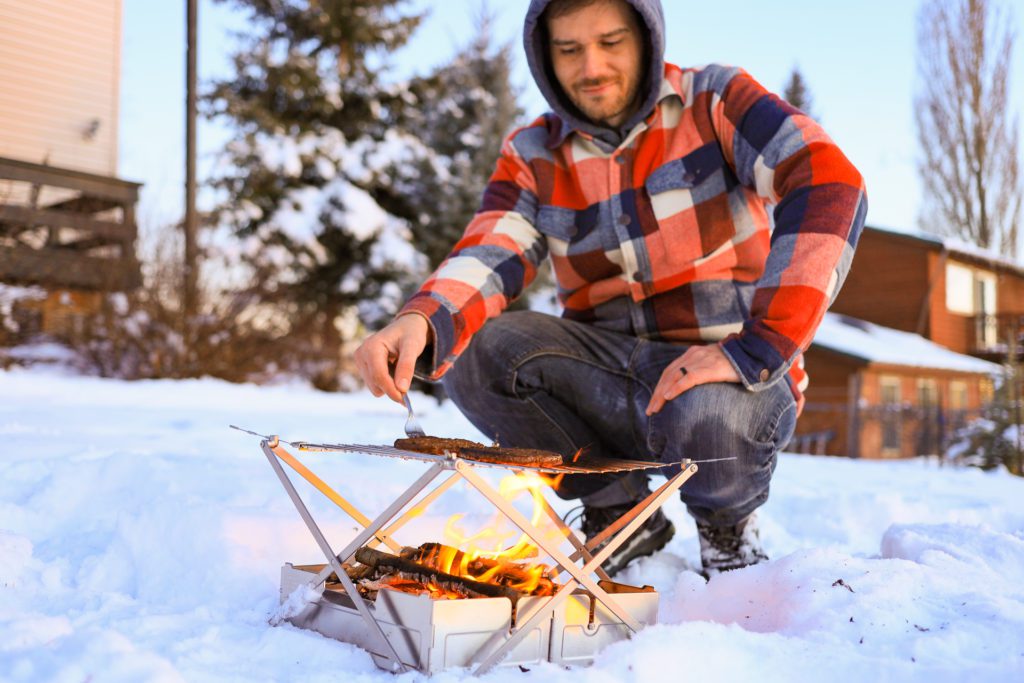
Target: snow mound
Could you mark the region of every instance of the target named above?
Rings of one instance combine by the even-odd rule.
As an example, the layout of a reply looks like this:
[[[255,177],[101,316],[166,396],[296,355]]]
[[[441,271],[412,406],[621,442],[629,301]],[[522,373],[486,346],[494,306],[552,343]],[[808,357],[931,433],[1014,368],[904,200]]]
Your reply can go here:
[[[988,582],[1017,583],[1017,575],[1024,566],[1024,532],[1018,531],[1011,533],[996,531],[984,526],[971,526],[952,524],[937,525],[895,525],[889,528],[882,539],[881,550],[883,558],[900,559],[952,572],[977,574],[976,579]]]

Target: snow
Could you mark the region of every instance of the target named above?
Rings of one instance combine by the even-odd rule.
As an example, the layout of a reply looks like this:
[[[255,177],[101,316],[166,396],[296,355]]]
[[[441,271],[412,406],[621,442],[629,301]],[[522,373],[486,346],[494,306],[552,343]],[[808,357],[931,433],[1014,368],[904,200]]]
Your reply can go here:
[[[0,681],[414,681],[419,674],[393,676],[375,668],[366,652],[271,620],[277,615],[280,565],[322,561],[315,544],[271,471],[254,438],[227,428],[230,422],[295,439],[386,443],[401,434],[404,409],[364,392],[326,395],[300,385],[260,387],[209,380],[127,382],[78,377],[37,369],[0,372],[0,434],[5,438],[0,497]],[[623,581],[655,585],[661,594],[661,623],[605,650],[590,668],[566,670],[550,665],[494,670],[485,680],[570,682],[712,680],[801,680],[1018,681],[1024,677],[1024,480],[1001,472],[945,468],[921,461],[857,461],[786,454],[780,458],[771,498],[761,511],[762,535],[773,561],[706,581],[684,567],[699,561],[695,531],[678,499],[665,506],[679,531],[666,550],[627,569]],[[303,455],[302,459],[368,515],[379,511],[423,472],[421,465],[357,455]],[[464,524],[491,517],[487,503],[457,486],[404,529],[398,541],[437,540],[449,514],[465,513]],[[453,407],[416,394],[412,398],[427,432],[481,438]],[[357,528],[320,495],[303,487],[304,496],[335,546],[353,537]],[[458,669],[435,677],[447,683],[473,678]],[[555,500],[560,513],[571,504]]]
[[[325,247],[317,238],[323,233],[325,217],[359,241],[374,239],[369,261],[370,267],[380,269],[395,265],[415,273],[425,269],[427,260],[412,247],[408,223],[387,213],[367,191],[358,187],[357,183],[371,184],[377,176],[388,179],[396,166],[411,167],[418,160],[430,160],[434,173],[447,178],[448,172],[419,140],[410,135],[388,129],[382,141],[363,138],[350,143],[337,129],[326,129],[321,132],[307,132],[295,138],[284,135],[258,134],[248,143],[234,142],[236,154],[243,154],[248,144],[269,170],[289,178],[299,178],[306,161],[312,164],[324,182],[290,188],[276,210],[246,244],[251,256],[260,251],[264,259],[283,271],[295,257],[294,250],[268,239],[269,233],[279,232],[296,244],[305,246],[309,254],[298,257],[302,268],[311,269],[330,260]],[[354,292],[360,289],[367,274],[365,269],[353,268],[339,284],[339,292]],[[249,203],[244,203],[234,215],[235,220],[257,219],[261,214],[259,208]]]
[[[954,352],[915,334],[892,329],[847,316],[827,312],[813,340],[814,345],[862,359],[869,362],[994,375],[1002,370],[997,364]]]
[[[938,247],[952,254],[966,256],[990,262],[1018,272],[1024,272],[1024,263],[998,251],[994,248],[985,248],[957,236],[942,236],[910,228],[878,227],[880,226],[867,226],[873,230],[894,234],[898,234],[933,243]]]

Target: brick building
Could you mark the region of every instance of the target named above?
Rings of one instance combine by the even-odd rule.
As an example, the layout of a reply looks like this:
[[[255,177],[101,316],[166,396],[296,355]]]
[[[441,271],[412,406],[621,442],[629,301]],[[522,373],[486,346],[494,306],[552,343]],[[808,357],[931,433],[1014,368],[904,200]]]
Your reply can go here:
[[[857,457],[903,457],[941,452],[943,442],[956,427],[975,417],[992,397],[999,364],[1012,347],[1017,356],[1024,308],[1024,266],[998,255],[957,242],[923,234],[906,234],[867,226],[862,236],[847,280],[804,358],[810,378],[805,410],[798,423],[791,450]]]

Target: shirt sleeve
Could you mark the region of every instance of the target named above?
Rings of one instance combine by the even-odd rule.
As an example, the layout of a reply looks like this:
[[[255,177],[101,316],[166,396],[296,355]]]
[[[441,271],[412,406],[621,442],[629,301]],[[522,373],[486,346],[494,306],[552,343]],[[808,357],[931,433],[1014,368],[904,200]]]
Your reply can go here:
[[[710,101],[712,122],[727,160],[742,183],[755,190],[766,203],[774,206],[774,226],[764,273],[757,283],[749,314],[741,331],[724,338],[720,345],[748,389],[758,392],[784,377],[797,357],[810,345],[827,308],[835,298],[849,270],[868,207],[863,179],[855,167],[815,121],[767,90],[743,70],[718,67],[712,76],[715,95]]]
[[[495,170],[486,187],[480,209],[468,225],[462,237],[445,260],[409,300],[398,315],[419,314],[427,320],[432,332],[433,344],[425,350],[417,366],[417,375],[430,380],[438,380],[466,348],[471,338],[487,320],[498,315],[523,292],[536,275],[539,264],[547,257],[547,241],[534,226],[538,206],[535,177],[529,165],[516,150],[514,143],[517,130],[506,139]]]

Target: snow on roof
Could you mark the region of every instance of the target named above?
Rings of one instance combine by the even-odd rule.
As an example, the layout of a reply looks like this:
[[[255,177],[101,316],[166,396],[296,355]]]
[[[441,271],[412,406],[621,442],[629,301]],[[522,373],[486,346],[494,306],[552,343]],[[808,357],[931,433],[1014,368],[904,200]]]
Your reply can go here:
[[[984,248],[957,237],[944,237],[916,230],[907,230],[888,227],[865,226],[869,229],[885,233],[899,235],[931,243],[940,249],[953,254],[980,260],[1019,272],[1024,274],[1024,264],[993,249]]]
[[[1001,370],[999,365],[949,350],[916,334],[896,330],[835,313],[826,313],[813,341],[814,345],[870,362],[886,364],[974,373],[993,374]]]

